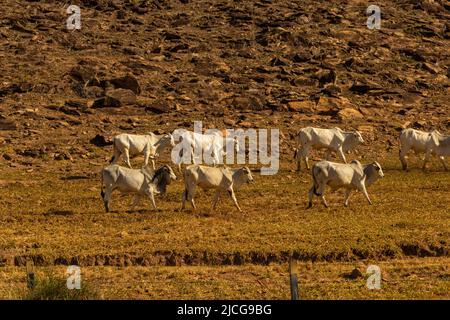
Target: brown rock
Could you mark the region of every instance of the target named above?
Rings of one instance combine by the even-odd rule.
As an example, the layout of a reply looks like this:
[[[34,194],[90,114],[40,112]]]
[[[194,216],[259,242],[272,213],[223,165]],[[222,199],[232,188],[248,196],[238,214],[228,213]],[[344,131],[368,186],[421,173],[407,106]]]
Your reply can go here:
[[[435,65],[426,62],[422,64],[423,69],[424,69],[429,72],[433,74],[436,74],[440,72],[441,70],[440,68]]]
[[[338,117],[343,120],[348,119],[359,119],[364,117],[358,110],[351,108],[344,108],[338,112]]]
[[[89,66],[82,65],[78,65],[74,67],[69,71],[69,75],[73,77],[75,79],[83,83],[84,83],[88,82],[96,77],[96,70],[93,68]]]
[[[84,89],[84,93],[86,98],[96,98],[104,96],[104,90],[101,88],[97,86],[89,86]]]
[[[293,112],[312,113],[314,109],[315,105],[316,104],[312,101],[308,100],[303,100],[305,101],[292,101],[288,102],[288,110]]]
[[[1,119],[0,117],[0,130],[17,130],[17,126],[16,122],[15,122],[11,120],[5,119]]]
[[[106,94],[104,105],[106,107],[120,107],[126,105],[131,105],[136,104],[136,97],[135,93],[131,90],[127,89],[112,89],[114,90],[109,90]]]
[[[234,126],[236,122],[233,120],[228,118],[224,118],[223,121],[225,125]]]
[[[239,126],[242,127],[247,128],[251,128],[253,126],[252,123],[251,123],[247,121],[241,121],[240,123],[239,121]]]
[[[158,114],[166,113],[172,111],[174,108],[171,102],[170,104],[169,102],[170,101],[158,99],[160,100],[156,100],[145,106],[145,110],[148,111]]]
[[[343,275],[345,279],[350,279],[354,280],[358,278],[362,278],[363,276],[363,274],[358,268],[354,268],[351,272]]]
[[[141,93],[141,89],[138,81],[134,76],[130,75],[127,75],[122,77],[109,80],[110,84],[111,84],[116,88],[127,89],[132,91],[136,94],[140,94]]]
[[[236,109],[243,110],[260,110],[264,107],[263,106],[261,102],[259,98],[254,97],[245,97],[241,96],[239,97],[235,97],[231,103],[232,107]]]
[[[95,137],[90,140],[90,143],[95,145],[99,147],[103,147],[105,146],[112,145],[113,143],[113,137],[100,134],[97,134]]]

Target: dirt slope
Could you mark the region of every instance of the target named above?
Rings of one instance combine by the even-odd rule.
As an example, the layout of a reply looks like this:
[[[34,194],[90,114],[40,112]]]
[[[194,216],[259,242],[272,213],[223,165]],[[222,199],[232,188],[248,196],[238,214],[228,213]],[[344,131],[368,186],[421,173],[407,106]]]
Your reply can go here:
[[[81,30],[67,31],[67,1],[22,1],[4,0],[0,9],[0,54],[1,68],[0,91],[0,161],[9,166],[34,165],[60,159],[83,161],[97,149],[90,141],[97,133],[108,135],[119,132],[143,132],[156,129],[166,131],[181,127],[192,127],[192,120],[204,120],[204,127],[276,127],[282,129],[282,149],[285,153],[291,145],[292,132],[307,124],[338,125],[345,128],[358,127],[384,151],[396,143],[397,130],[409,126],[427,129],[436,128],[446,132],[450,123],[450,112],[448,108],[450,60],[450,5],[448,1],[378,1],[382,14],[382,30],[371,30],[366,27],[366,2],[356,1],[282,1],[160,1],[80,0],[70,2],[81,6]]]

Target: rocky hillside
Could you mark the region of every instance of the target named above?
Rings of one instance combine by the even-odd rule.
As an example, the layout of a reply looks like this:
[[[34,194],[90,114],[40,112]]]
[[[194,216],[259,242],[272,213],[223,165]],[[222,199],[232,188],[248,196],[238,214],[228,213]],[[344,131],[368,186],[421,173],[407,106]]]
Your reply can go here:
[[[206,127],[277,127],[282,130],[283,150],[291,146],[292,135],[299,127],[307,124],[338,125],[344,128],[360,128],[369,140],[377,140],[384,151],[396,144],[395,134],[403,127],[436,128],[449,133],[450,119],[450,2],[443,0],[381,0],[377,2],[381,9],[381,30],[370,30],[366,25],[367,1],[257,0],[253,1],[219,0],[74,0],[69,3],[81,6],[81,30],[66,30],[68,1],[44,0],[2,0],[0,11],[0,162],[11,166],[32,165],[43,161],[93,159],[112,134],[119,132],[169,131],[179,127],[192,127],[192,120],[203,120]]]

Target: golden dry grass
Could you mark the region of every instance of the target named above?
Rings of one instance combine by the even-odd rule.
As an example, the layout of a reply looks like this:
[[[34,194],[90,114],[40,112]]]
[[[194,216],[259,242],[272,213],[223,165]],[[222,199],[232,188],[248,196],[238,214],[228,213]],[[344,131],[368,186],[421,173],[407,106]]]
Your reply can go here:
[[[391,288],[368,296],[361,283],[349,283],[331,272],[329,280],[316,282],[317,278],[310,278],[305,298],[441,298],[448,286],[448,261],[450,172],[440,172],[436,163],[427,174],[419,170],[405,172],[399,171],[395,157],[382,160],[386,177],[370,187],[369,192],[375,205],[369,206],[361,194],[353,193],[349,208],[342,207],[343,193],[327,194],[331,208],[325,209],[316,198],[314,208],[306,210],[307,191],[310,184],[309,172],[297,173],[290,170],[294,167],[285,161],[278,175],[265,177],[255,174],[256,183],[245,186],[236,194],[245,214],[238,213],[225,195],[216,213],[209,211],[212,193],[199,192],[197,198],[198,212],[178,212],[183,185],[180,180],[169,186],[167,195],[157,198],[157,204],[161,210],[154,213],[148,200],[141,202],[138,212],[129,212],[132,197],[116,194],[113,198],[113,213],[105,214],[100,196],[99,166],[92,163],[77,164],[61,160],[57,166],[37,168],[31,172],[9,167],[1,185],[3,196],[0,202],[0,245],[4,276],[11,282],[26,259],[33,259],[37,265],[48,266],[75,263],[80,264],[92,278],[101,277],[112,286],[102,290],[105,298],[257,298],[287,298],[285,263],[291,254],[303,261],[329,261],[319,266],[325,270],[329,267],[341,271],[348,261],[371,261],[379,265],[411,255],[417,268],[427,268],[422,262],[433,265],[433,271],[425,282],[410,276],[404,284],[400,278],[390,284]],[[247,270],[257,270],[257,274],[267,274],[268,288],[232,286],[234,277],[247,277]],[[124,272],[132,277],[129,282],[118,280]],[[205,281],[197,284],[196,277],[202,278],[202,274],[207,274]],[[4,285],[2,291],[5,298],[11,297]],[[141,281],[148,284],[141,288],[137,284]],[[186,265],[182,267],[166,267],[175,265]],[[160,279],[155,283],[146,281]],[[442,258],[421,258],[425,256]]]
[[[164,267],[159,266],[147,267],[138,266],[128,267],[82,267],[81,272],[82,280],[80,285],[88,285],[100,292],[103,299],[284,299],[290,299],[288,264],[272,264],[268,266],[259,266],[251,265],[206,267],[198,266]],[[449,258],[421,258],[416,259],[381,261],[363,261],[352,263],[335,262],[331,263],[315,263],[309,262],[299,263],[297,268],[298,272],[300,299],[449,299],[450,283]],[[25,284],[25,267],[7,267],[0,269],[0,297],[6,299],[21,299],[21,293],[26,291]],[[380,290],[369,290],[366,285],[366,269],[371,263],[376,263],[381,269],[382,280]],[[43,277],[50,270],[64,277],[66,268],[62,266],[37,268],[37,277]],[[356,266],[364,275],[356,279],[348,279],[343,276],[352,271]]]

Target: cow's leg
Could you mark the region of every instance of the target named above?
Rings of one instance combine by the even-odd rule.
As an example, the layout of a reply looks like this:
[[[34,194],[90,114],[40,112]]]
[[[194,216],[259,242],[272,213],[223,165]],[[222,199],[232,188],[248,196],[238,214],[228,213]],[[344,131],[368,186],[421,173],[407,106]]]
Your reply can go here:
[[[404,170],[408,170],[408,165],[406,160],[406,156],[409,151],[409,148],[404,147],[400,147],[399,154],[400,161],[402,165],[402,169]]]
[[[311,147],[306,146],[302,146],[299,151],[298,153],[297,166],[297,170],[300,171],[301,169],[301,160],[304,160],[306,167],[309,170],[308,156],[310,148]]]
[[[349,199],[351,192],[351,190],[350,189],[346,189],[345,194],[345,200],[344,204],[347,208],[349,200]]]
[[[106,212],[110,212],[110,204],[112,192],[112,188],[107,186],[104,192],[102,192],[104,205],[105,209]]]
[[[372,202],[369,197],[366,187],[364,183],[362,183],[358,189],[363,193],[370,205],[372,205]]]
[[[121,154],[121,152],[115,148],[114,149],[114,153],[112,158],[111,159],[110,163],[112,164],[116,164],[120,158]]]
[[[155,161],[154,157],[155,155],[150,159],[151,152],[150,148],[149,148],[145,150],[144,151],[144,166],[147,167],[149,163],[149,159],[150,161],[151,160],[152,165],[152,169],[155,170]]]
[[[181,164],[182,165],[183,154],[183,150],[182,148],[179,152],[178,163],[178,170],[181,175],[182,173],[182,168]]]
[[[234,203],[239,212],[243,212],[242,211],[238,204],[235,194],[233,189],[229,190],[228,191],[228,192]]]
[[[152,205],[155,210],[158,210],[156,206],[154,195],[154,192],[151,190],[147,190],[146,193],[149,198],[150,198]]]
[[[140,195],[136,194],[134,197],[133,203],[132,204],[131,211],[134,211],[136,207],[139,203],[141,199]]]
[[[191,187],[186,189],[186,195],[187,199],[191,204],[192,207],[194,211],[196,211],[195,200],[194,202],[195,190],[195,186],[193,186]],[[188,191],[189,189],[191,190],[190,192]]]
[[[193,150],[191,150],[191,155],[192,163],[195,165],[196,164],[195,155]]]
[[[217,190],[214,196],[213,201],[212,210],[215,210],[217,204],[220,197],[220,190]]]
[[[308,157],[310,149],[311,148],[307,147],[302,150],[304,150],[302,154],[307,170],[309,170],[310,169],[309,162],[308,163],[309,159]]]
[[[426,166],[429,160],[430,154],[431,156],[431,151],[427,151],[425,154],[424,160],[423,167],[422,166],[423,171],[426,171]]]
[[[304,158],[304,160],[307,170],[310,170],[309,162],[309,158],[307,154]]]
[[[150,154],[150,152],[146,150],[144,152],[144,167],[147,167],[148,165]]]
[[[181,212],[184,208],[185,210],[185,205],[187,198],[187,190],[186,188],[182,194],[182,205],[180,209]]]
[[[128,148],[125,148],[124,153],[124,161],[126,165],[130,168],[132,168],[130,161],[130,156]]]
[[[297,169],[295,170],[300,171],[301,171],[301,158],[299,154],[298,154],[296,158],[297,165]]]
[[[343,151],[342,146],[337,150],[337,152],[341,160],[345,163],[347,163],[347,161],[345,155]]]
[[[447,170],[448,172],[448,167],[445,161],[445,160],[444,156],[440,156],[439,158],[446,172]]]
[[[327,209],[328,207],[328,205],[324,195],[321,196],[322,202]]]
[[[314,184],[310,189],[308,195],[308,207],[306,208],[311,208],[313,203],[313,202],[314,186]]]

